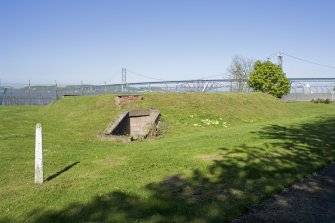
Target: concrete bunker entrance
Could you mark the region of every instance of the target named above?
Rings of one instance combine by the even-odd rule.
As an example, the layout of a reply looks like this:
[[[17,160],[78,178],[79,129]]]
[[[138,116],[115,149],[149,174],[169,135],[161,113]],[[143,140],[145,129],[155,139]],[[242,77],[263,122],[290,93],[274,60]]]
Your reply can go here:
[[[141,110],[125,111],[119,114],[119,116],[112,122],[108,126],[103,135],[103,139],[115,141],[130,141],[138,139],[145,139],[150,135],[154,135],[156,131],[160,116],[160,111],[156,109],[144,109],[146,110]]]

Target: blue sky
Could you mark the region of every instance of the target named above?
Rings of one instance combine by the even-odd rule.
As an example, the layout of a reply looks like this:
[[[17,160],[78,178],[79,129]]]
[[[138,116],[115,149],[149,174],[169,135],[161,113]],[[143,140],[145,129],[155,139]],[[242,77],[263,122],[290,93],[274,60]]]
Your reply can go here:
[[[227,69],[234,55],[263,60],[270,56],[276,61],[275,54],[279,51],[316,62],[335,66],[335,1],[329,0],[272,0],[226,0],[75,0],[21,0],[0,0],[0,78],[3,83],[27,83],[29,79],[36,84],[53,84],[55,79],[62,84],[80,82],[97,84],[110,83],[119,83],[121,79],[121,67],[127,68],[128,82],[158,80],[195,79],[210,76],[214,78],[227,77]],[[284,69],[288,77],[335,77],[335,69],[328,68],[310,64],[284,56]]]

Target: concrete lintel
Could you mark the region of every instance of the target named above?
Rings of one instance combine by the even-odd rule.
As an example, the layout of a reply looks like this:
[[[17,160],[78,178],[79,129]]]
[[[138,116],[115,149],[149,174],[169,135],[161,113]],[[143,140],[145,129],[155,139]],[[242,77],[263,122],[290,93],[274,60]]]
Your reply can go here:
[[[146,109],[144,110],[135,110],[129,111],[129,116],[132,117],[147,116],[149,116],[151,111],[150,109]]]

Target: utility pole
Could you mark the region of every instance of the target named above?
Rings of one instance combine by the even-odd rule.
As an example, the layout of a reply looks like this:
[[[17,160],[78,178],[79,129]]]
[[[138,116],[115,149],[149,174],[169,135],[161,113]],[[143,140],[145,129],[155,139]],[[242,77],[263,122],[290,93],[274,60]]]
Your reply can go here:
[[[283,56],[281,52],[279,52],[278,55],[278,65],[282,70],[283,68]]]
[[[127,84],[126,72],[126,68],[122,68],[122,81],[121,90],[122,92],[126,92],[127,90],[126,86]]]

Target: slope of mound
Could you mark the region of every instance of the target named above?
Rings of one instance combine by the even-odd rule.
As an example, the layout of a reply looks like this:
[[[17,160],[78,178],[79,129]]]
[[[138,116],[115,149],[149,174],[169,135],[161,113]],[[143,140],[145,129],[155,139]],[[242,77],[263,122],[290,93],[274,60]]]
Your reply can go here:
[[[267,94],[255,93],[251,94],[231,93],[206,93],[182,93],[178,94],[158,94],[146,95],[145,98],[142,102],[127,106],[130,108],[135,108],[158,107],[169,121],[182,122],[187,120],[190,116],[197,117],[201,119],[221,118],[229,122],[236,122],[248,120],[263,120],[289,114],[293,112],[287,105],[287,104]]]
[[[189,126],[220,126],[233,123],[244,122],[253,122],[271,119],[295,113],[285,103],[269,95],[257,93],[250,94],[230,93],[177,93],[175,94],[145,94],[143,101],[128,104],[121,109],[132,109],[157,108],[161,110],[163,121],[169,125],[169,128],[178,129]],[[57,123],[66,127],[72,131],[79,131],[85,133],[92,134],[103,130],[106,126],[117,114],[121,110],[114,105],[114,99],[115,95],[98,95],[100,96],[71,97],[62,99],[46,107],[41,110],[41,115],[45,122],[49,122],[49,120],[57,119],[57,122],[50,121],[50,124]]]

